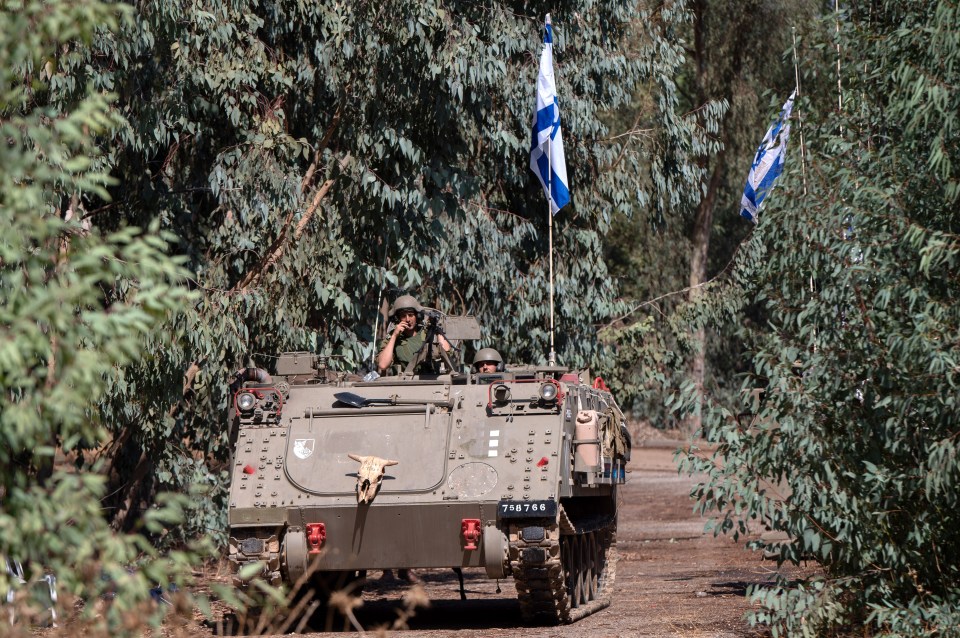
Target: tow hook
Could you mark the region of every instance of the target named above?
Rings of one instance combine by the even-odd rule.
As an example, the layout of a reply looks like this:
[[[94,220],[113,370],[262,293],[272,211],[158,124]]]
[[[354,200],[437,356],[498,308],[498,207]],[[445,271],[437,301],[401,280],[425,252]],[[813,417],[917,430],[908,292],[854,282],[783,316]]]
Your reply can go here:
[[[479,547],[477,544],[480,538],[480,519],[462,519],[461,532],[463,538],[465,542],[464,550],[475,550]]]
[[[325,524],[323,523],[310,523],[306,525],[307,536],[307,540],[310,550],[307,552],[312,555],[319,554],[323,543],[326,537]]]

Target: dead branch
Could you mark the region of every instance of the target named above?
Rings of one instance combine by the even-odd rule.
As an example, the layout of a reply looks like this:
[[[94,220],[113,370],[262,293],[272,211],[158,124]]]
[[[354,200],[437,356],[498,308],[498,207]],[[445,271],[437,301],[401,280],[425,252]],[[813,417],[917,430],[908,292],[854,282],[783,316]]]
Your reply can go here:
[[[305,194],[311,185],[316,171],[320,164],[323,152],[327,147],[340,122],[342,115],[342,105],[337,108],[332,119],[331,123],[320,142],[316,148],[313,159],[305,174],[301,184],[301,193]]]
[[[232,290],[243,293],[258,283],[262,277],[282,256],[288,245],[287,232],[293,219],[294,211],[290,211],[285,219],[283,227],[278,236],[271,245],[266,254],[254,268],[248,271],[238,284]],[[317,191],[312,200],[310,205],[297,224],[293,237],[294,242],[299,240],[304,230],[322,201],[336,180],[335,176],[325,182]],[[338,162],[341,172],[352,159],[349,153]]]

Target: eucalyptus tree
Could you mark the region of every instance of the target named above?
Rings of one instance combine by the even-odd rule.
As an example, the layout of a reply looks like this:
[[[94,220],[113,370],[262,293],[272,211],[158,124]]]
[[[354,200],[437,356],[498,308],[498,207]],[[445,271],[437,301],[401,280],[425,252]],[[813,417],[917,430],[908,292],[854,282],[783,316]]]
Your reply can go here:
[[[891,0],[878,3],[846,3],[841,14],[826,16],[811,47],[807,81],[816,96],[831,96],[807,103],[805,122],[810,162],[804,175],[794,163],[785,184],[740,252],[733,277],[703,298],[695,321],[739,321],[745,302],[761,305],[768,321],[742,332],[752,351],[752,370],[743,387],[763,387],[764,393],[748,407],[716,403],[703,419],[717,449],[715,459],[691,454],[686,464],[710,477],[695,491],[703,510],[718,512],[717,531],[744,535],[749,519],[758,519],[792,540],[767,547],[784,561],[817,560],[823,572],[799,583],[782,583],[753,592],[761,607],[753,620],[772,624],[776,635],[823,635],[865,625],[864,632],[882,635],[951,635],[956,633],[960,555],[957,491],[960,407],[958,403],[960,246],[956,209],[960,186],[958,134],[960,49],[957,6],[951,2],[916,3]],[[732,418],[747,407],[756,417],[751,421]],[[837,101],[838,79],[843,101]]]
[[[617,334],[638,364],[618,372],[629,386],[647,384],[647,390],[631,393],[640,412],[660,423],[671,418],[662,405],[662,393],[685,383],[708,387],[712,393],[732,391],[730,379],[743,365],[738,339],[729,329],[718,332],[715,325],[686,334],[683,321],[673,321],[679,308],[698,295],[709,280],[723,275],[737,247],[751,228],[738,214],[745,179],[761,137],[795,83],[791,48],[795,32],[802,46],[804,34],[821,3],[807,2],[784,4],[719,0],[696,0],[689,3],[690,20],[682,25],[684,61],[677,78],[679,107],[701,118],[710,143],[688,157],[703,173],[703,183],[680,204],[659,216],[639,207],[635,215],[617,220],[621,232],[609,235],[605,244],[610,268],[621,280],[632,310],[610,334]],[[634,103],[619,112],[616,118],[643,123],[651,99],[640,90]],[[800,162],[796,135],[791,144],[790,162]],[[696,430],[696,415],[684,419],[685,425]],[[647,378],[652,365],[657,378]]]
[[[105,478],[97,473],[78,472],[71,461],[84,466],[82,449],[107,439],[107,428],[97,408],[118,368],[143,359],[142,340],[192,297],[185,288],[182,261],[167,256],[169,236],[154,225],[145,232],[130,226],[104,231],[80,220],[80,200],[106,200],[113,181],[108,174],[110,161],[95,142],[123,125],[107,96],[80,86],[69,104],[50,105],[53,79],[73,48],[91,40],[95,30],[116,30],[129,12],[95,0],[1,5],[0,15],[0,222],[4,230],[0,243],[0,527],[0,596],[8,604],[3,617],[44,606],[31,598],[37,588],[18,586],[9,565],[21,563],[30,582],[51,571],[58,580],[62,600],[78,594],[88,597],[87,615],[117,630],[126,614],[137,613],[142,621],[153,615],[149,601],[151,581],[169,578],[171,561],[150,561],[152,551],[140,533],[156,534],[165,524],[178,523],[181,503],[173,499],[140,519],[135,535],[114,535],[104,517],[100,501],[105,491]],[[97,611],[92,602],[109,589],[120,589],[115,603]],[[138,559],[143,569],[128,571]]]
[[[372,353],[378,299],[408,290],[445,311],[476,313],[485,329],[483,345],[495,345],[513,359],[543,361],[547,347],[547,207],[529,171],[529,133],[545,3],[420,0],[395,2],[245,2],[149,3],[136,5],[132,29],[100,33],[91,47],[79,47],[51,80],[52,99],[66,105],[87,86],[116,92],[126,127],[101,142],[116,181],[110,203],[91,197],[77,203],[84,217],[100,228],[155,224],[174,235],[201,297],[142,344],[157,357],[121,371],[103,408],[117,435],[111,450],[118,489],[113,495],[117,528],[128,528],[157,485],[175,487],[199,482],[223,488],[216,462],[225,458],[226,375],[248,350],[267,359],[282,349],[307,349],[340,357],[340,367],[356,370]],[[595,327],[617,308],[617,288],[599,257],[613,212],[631,210],[636,201],[661,209],[695,191],[701,170],[684,158],[705,143],[701,122],[678,111],[674,76],[683,59],[676,28],[690,17],[681,1],[646,10],[629,0],[565,3],[553,13],[557,72],[572,204],[556,216],[557,350],[564,363],[610,366],[615,351],[598,340]],[[628,101],[641,81],[655,88],[651,120],[657,128],[657,145],[640,144],[636,136],[611,134],[598,115]],[[220,527],[222,510],[205,506],[192,517],[195,533]]]
[[[727,263],[736,244],[745,234],[738,212],[745,179],[757,145],[767,125],[795,84],[793,61],[787,53],[794,44],[798,26],[801,35],[822,2],[775,3],[759,2],[730,2],[726,0],[693,0],[692,45],[689,50],[690,67],[687,102],[694,108],[715,99],[728,105],[717,132],[722,145],[717,152],[701,157],[706,174],[704,193],[694,212],[689,234],[691,246],[687,297],[694,300],[709,276],[717,274]],[[690,381],[698,385],[704,384],[706,355],[705,330],[695,334],[695,350],[690,360]],[[711,240],[715,235],[721,243],[711,252]],[[792,159],[796,162],[798,154],[793,148]],[[722,218],[714,219],[718,209]],[[772,93],[773,99],[764,99]]]

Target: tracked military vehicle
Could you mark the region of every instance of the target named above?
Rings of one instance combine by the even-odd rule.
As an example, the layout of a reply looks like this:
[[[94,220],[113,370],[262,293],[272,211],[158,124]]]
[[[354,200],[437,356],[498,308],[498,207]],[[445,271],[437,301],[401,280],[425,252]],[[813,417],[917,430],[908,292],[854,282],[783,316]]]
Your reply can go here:
[[[478,374],[465,370],[447,354],[431,374],[413,374],[411,370],[365,382],[328,370],[324,358],[301,352],[281,355],[272,384],[243,386],[234,397],[238,431],[229,504],[230,560],[238,576],[246,565],[260,561],[265,567],[258,576],[277,586],[301,581],[346,582],[367,570],[411,568],[476,568],[492,579],[513,578],[524,618],[539,625],[571,622],[608,605],[614,580],[618,484],[623,482],[629,446],[622,413],[602,381],[563,367],[513,366],[495,373]],[[473,318],[445,317],[445,335],[453,344],[481,336]]]

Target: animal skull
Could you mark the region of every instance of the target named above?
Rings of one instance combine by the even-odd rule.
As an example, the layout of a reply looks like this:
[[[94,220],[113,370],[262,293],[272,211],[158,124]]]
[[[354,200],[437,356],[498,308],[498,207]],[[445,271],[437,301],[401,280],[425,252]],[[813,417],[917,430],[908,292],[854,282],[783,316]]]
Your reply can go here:
[[[389,460],[374,456],[363,456],[350,453],[348,457],[360,463],[357,481],[357,495],[358,503],[371,503],[379,489],[387,466],[397,465],[399,461]]]

